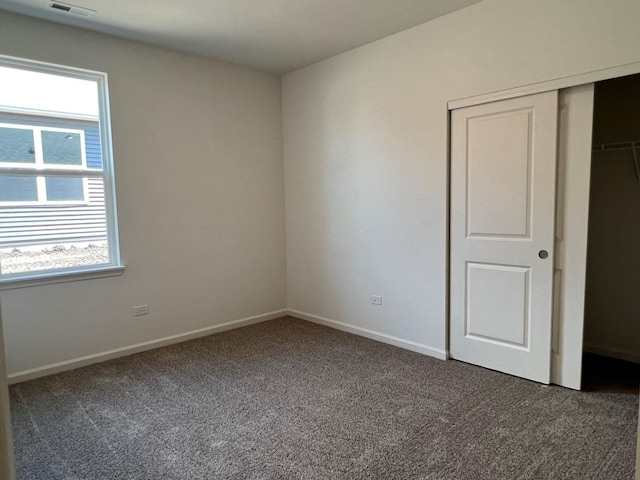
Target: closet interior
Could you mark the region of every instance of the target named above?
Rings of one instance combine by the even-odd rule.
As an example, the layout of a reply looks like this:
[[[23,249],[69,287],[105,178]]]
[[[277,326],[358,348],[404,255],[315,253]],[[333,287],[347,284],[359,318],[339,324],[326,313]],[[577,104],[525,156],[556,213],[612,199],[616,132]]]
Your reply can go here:
[[[584,333],[584,371],[587,376],[599,368],[608,375],[625,373],[637,379],[640,363],[640,74],[595,83],[595,87],[589,216]]]

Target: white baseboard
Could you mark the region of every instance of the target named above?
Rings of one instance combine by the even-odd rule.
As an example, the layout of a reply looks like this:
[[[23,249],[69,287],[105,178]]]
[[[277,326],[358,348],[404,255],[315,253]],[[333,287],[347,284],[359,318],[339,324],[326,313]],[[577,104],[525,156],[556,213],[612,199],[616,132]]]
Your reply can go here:
[[[288,310],[284,309],[267,313],[187,332],[106,351],[35,368],[21,371],[8,375],[8,384],[14,384],[75,369],[89,365],[149,350],[206,336],[213,334],[270,320],[284,316],[288,314]]]
[[[8,375],[8,384],[14,384],[67,371],[149,350],[206,336],[213,334],[270,320],[287,315],[361,336],[443,360],[447,358],[446,352],[440,349],[395,337],[363,328],[354,326],[322,317],[290,309],[282,309],[276,311],[228,322],[221,324],[123,347],[30,369],[17,372]]]
[[[445,361],[447,357],[445,350],[406,340],[360,327],[354,326],[337,321],[295,310],[289,308],[288,314],[297,318],[361,336],[381,342],[440,359]]]
[[[592,345],[584,344],[584,351],[590,353],[614,358],[640,364],[640,352],[634,352],[623,350],[615,349],[607,347],[603,347]]]

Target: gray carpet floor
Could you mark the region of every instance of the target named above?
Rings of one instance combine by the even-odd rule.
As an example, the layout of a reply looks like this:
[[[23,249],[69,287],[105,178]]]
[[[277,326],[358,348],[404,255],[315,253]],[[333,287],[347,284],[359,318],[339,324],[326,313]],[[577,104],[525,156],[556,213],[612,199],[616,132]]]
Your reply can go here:
[[[638,399],[637,384],[597,383],[582,392],[538,384],[455,361],[445,362],[292,318],[284,318],[12,386],[11,395],[18,480],[195,479],[633,479]]]

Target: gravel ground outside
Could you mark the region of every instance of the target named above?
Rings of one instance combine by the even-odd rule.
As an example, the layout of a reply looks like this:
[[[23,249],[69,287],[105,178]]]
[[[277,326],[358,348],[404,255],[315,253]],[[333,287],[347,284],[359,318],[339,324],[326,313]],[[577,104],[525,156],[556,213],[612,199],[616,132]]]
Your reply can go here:
[[[88,244],[46,245],[35,248],[31,247],[23,249],[17,248],[0,249],[0,273],[5,274],[21,273],[33,271],[75,267],[99,264],[108,262],[108,251],[106,243],[100,244]]]

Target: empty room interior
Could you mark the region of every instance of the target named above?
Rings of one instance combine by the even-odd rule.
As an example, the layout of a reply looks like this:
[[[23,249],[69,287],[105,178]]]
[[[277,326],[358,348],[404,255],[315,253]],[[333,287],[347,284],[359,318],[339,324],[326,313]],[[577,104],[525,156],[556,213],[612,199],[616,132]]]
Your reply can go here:
[[[146,2],[142,0],[0,0],[0,480],[205,479],[640,479],[639,407],[640,343],[640,2],[627,0],[310,0]]]

